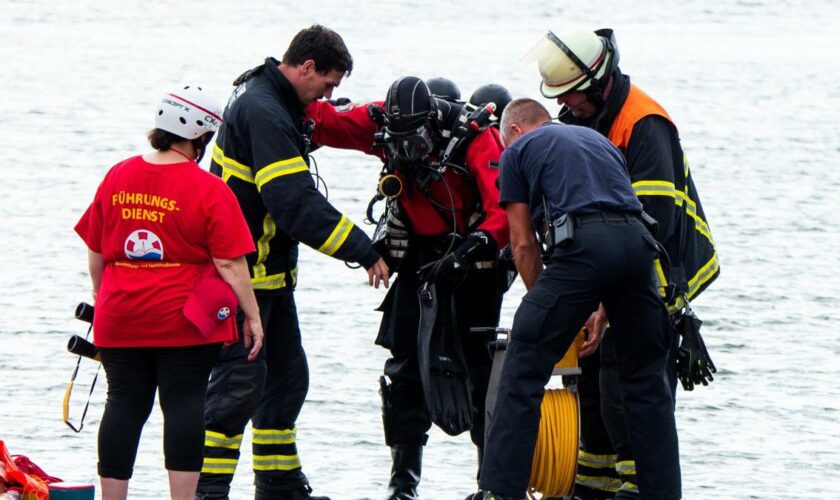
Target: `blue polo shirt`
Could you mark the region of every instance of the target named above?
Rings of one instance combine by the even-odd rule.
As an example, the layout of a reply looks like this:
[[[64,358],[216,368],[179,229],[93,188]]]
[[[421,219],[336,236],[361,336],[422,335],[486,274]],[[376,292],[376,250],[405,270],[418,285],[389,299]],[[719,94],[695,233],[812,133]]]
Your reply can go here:
[[[600,212],[626,212],[640,215],[642,206],[635,194],[622,154],[609,140],[596,131],[585,127],[547,122],[538,128],[523,135],[504,151],[500,160],[500,203],[503,207],[507,202],[523,202],[529,204],[531,218],[535,228],[542,228],[544,222],[543,195],[555,219],[566,213],[576,215]]]

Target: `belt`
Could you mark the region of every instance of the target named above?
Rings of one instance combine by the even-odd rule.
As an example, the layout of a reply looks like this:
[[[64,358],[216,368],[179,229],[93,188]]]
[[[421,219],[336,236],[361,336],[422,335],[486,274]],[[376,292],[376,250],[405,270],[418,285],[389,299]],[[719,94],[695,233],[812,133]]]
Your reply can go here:
[[[628,212],[595,212],[597,213],[577,214],[572,216],[576,227],[586,224],[597,222],[629,222],[639,219],[638,215]]]

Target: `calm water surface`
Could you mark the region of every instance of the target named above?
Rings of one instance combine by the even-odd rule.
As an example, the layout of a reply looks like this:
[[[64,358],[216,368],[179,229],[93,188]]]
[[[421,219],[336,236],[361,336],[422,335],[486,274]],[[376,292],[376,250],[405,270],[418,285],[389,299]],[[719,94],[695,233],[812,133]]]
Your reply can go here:
[[[615,28],[625,72],[666,107],[678,125],[721,256],[722,276],[695,304],[720,375],[710,387],[679,395],[678,414],[686,498],[826,498],[835,493],[840,470],[840,397],[838,379],[840,276],[840,118],[838,3],[830,0],[654,1],[611,0],[596,3],[395,1],[225,2],[220,1],[64,2],[0,0],[0,146],[6,165],[0,200],[0,290],[0,436],[14,452],[27,455],[53,475],[76,481],[96,481],[96,432],[104,401],[104,378],[95,388],[85,431],[74,435],[60,420],[61,397],[76,360],[63,351],[69,334],[84,334],[84,326],[71,317],[76,303],[90,298],[84,246],[71,230],[107,169],[115,162],[146,149],[143,133],[151,127],[152,109],[160,91],[182,81],[198,81],[226,100],[233,78],[268,55],[280,56],[296,30],[318,21],[341,32],[356,59],[356,69],[336,93],[360,100],[382,98],[391,80],[406,74],[452,77],[465,95],[487,81],[504,84],[517,96],[538,97],[536,70],[517,61],[543,31],[571,25]],[[338,500],[382,497],[391,461],[382,437],[376,381],[387,353],[372,344],[380,317],[374,310],[385,293],[367,289],[363,273],[308,249],[303,250],[297,301],[313,382],[299,422],[299,445],[305,469],[317,491]],[[434,429],[426,453],[421,494],[430,499],[457,499],[474,490],[475,453],[466,436],[451,438]],[[376,183],[378,161],[348,152],[318,151],[316,157],[333,203],[359,223]],[[163,498],[168,496],[161,447],[161,415],[156,409],[144,434],[131,487],[131,498]],[[234,500],[251,497],[250,450],[234,483]],[[80,413],[96,365],[84,360],[73,410]],[[509,324],[524,288],[518,283],[505,299],[502,324]]]

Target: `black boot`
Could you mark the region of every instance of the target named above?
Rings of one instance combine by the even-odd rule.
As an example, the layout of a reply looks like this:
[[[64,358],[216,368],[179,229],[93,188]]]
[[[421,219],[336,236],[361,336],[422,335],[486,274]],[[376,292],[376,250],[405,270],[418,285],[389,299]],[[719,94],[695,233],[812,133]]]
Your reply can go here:
[[[423,445],[396,445],[391,447],[392,461],[392,469],[388,492],[386,500],[418,500],[417,489],[420,481]]]

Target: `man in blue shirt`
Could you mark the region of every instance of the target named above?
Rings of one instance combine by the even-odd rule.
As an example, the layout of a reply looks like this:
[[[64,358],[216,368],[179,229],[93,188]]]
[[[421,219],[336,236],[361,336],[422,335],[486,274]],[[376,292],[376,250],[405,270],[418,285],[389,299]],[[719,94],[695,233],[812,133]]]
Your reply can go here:
[[[522,499],[527,488],[539,423],[541,399],[555,363],[563,356],[583,324],[591,332],[581,352],[592,352],[599,342],[608,318],[616,345],[630,440],[634,449],[641,496],[646,499],[680,499],[681,489],[678,444],[670,389],[665,373],[669,342],[668,315],[653,278],[657,244],[639,219],[642,209],[630,182],[621,153],[605,138],[589,128],[550,123],[548,111],[533,99],[517,99],[507,106],[501,125],[502,139],[508,148],[501,157],[501,204],[505,207],[510,225],[512,248],[516,265],[528,291],[516,313],[485,449],[478,499]],[[544,269],[536,232],[546,248]]]

